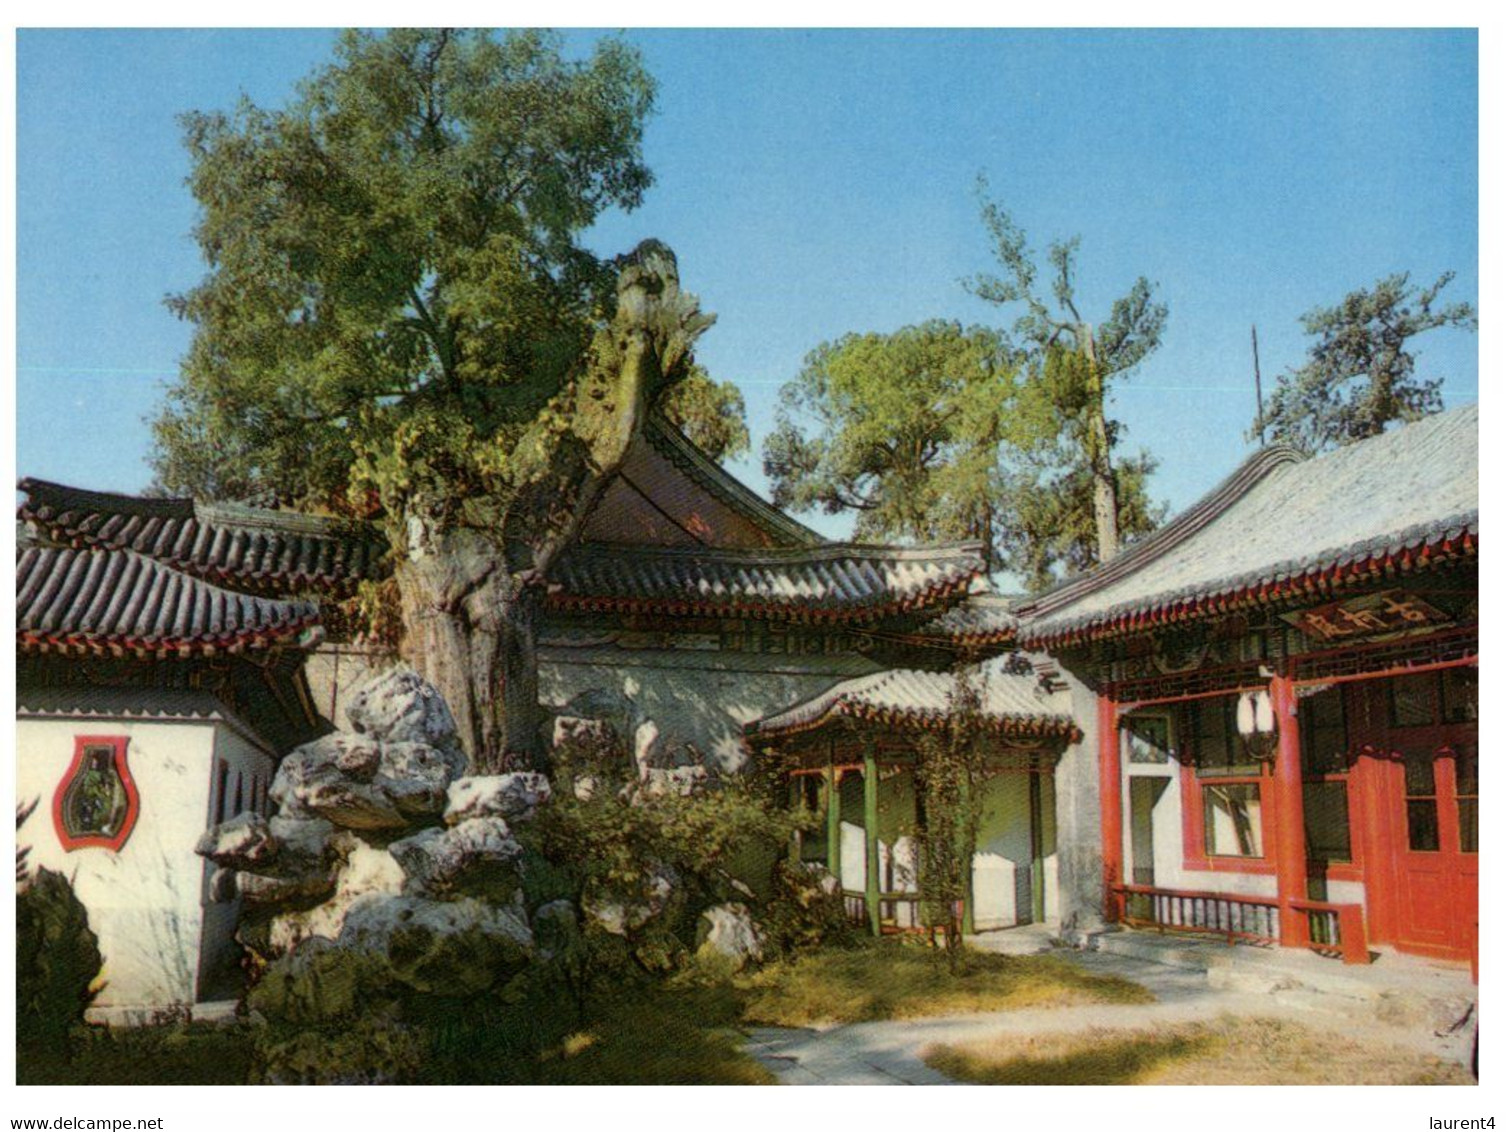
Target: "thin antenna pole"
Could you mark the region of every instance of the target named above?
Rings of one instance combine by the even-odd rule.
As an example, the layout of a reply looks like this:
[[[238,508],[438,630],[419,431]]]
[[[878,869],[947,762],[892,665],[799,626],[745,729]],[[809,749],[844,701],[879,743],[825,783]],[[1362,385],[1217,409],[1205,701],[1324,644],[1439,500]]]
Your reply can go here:
[[[1263,403],[1260,368],[1256,327],[1252,324],[1251,329],[1252,351],[1254,363],[1255,388],[1257,404],[1257,412],[1256,421],[1258,438],[1261,446],[1265,446]]]

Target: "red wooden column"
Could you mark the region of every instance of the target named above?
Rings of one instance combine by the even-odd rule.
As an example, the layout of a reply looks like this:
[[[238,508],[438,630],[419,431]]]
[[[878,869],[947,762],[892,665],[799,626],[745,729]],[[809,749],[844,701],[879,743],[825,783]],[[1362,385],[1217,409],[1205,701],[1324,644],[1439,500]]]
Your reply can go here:
[[[1120,746],[1117,725],[1117,706],[1113,700],[1101,694],[1098,698],[1097,724],[1099,753],[1101,822],[1104,883],[1104,910],[1106,921],[1117,922],[1120,918],[1119,900],[1113,890],[1123,880],[1123,826]]]
[[[1290,676],[1279,674],[1272,678],[1269,691],[1278,732],[1278,743],[1273,782],[1276,841],[1274,849],[1280,919],[1280,941],[1283,946],[1306,946],[1305,914],[1291,905],[1291,901],[1307,899],[1307,877],[1304,823],[1301,754],[1295,687]]]

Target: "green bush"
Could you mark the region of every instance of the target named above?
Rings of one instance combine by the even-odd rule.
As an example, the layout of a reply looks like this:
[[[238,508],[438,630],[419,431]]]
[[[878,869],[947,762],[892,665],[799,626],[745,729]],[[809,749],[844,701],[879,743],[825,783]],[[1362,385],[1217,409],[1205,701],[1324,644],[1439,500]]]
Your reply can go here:
[[[85,908],[62,875],[42,867],[22,883],[17,893],[17,1048],[54,1055],[66,1051],[70,1031],[82,1023],[86,1009],[96,993],[95,984],[103,963],[95,933],[90,929]]]
[[[847,946],[859,938],[846,914],[840,889],[829,891],[822,886],[821,877],[804,866],[781,861],[774,866],[772,881],[773,895],[763,910],[762,925],[766,953],[770,955],[791,955],[823,946]]]

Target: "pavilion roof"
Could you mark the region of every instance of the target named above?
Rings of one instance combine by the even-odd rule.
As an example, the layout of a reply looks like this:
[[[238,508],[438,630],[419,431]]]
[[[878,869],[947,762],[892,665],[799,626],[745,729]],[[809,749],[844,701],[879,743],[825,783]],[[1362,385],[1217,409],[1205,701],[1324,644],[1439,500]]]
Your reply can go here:
[[[809,732],[834,724],[853,720],[890,728],[933,730],[944,727],[952,711],[958,681],[954,674],[892,669],[844,681],[816,696],[746,725],[749,736],[764,741]],[[1073,742],[1081,735],[1071,715],[1070,698],[1065,692],[1048,690],[1036,676],[1004,671],[988,671],[977,677],[981,700],[979,712],[986,726],[1004,735],[1057,737]]]
[[[384,572],[385,542],[370,524],[229,504],[203,504],[187,498],[146,498],[87,490],[27,477],[17,486],[26,496],[18,516],[35,524],[49,541],[68,546],[126,550],[200,578],[277,592],[342,588]]]
[[[551,604],[560,609],[715,616],[755,616],[816,623],[870,621],[901,612],[940,608],[966,594],[985,568],[980,544],[970,543],[914,548],[832,543],[814,547],[776,549],[672,548],[579,544],[560,557],[553,576],[559,588],[551,594]]]
[[[1147,631],[1159,626],[1259,605],[1321,598],[1354,585],[1475,558],[1478,538],[1478,407],[1467,405],[1309,459],[1282,445],[1260,450],[1199,502],[1106,565],[1014,607],[1021,642],[1031,648],[1058,647],[1100,637]]]
[[[224,590],[131,550],[31,547],[18,551],[16,579],[17,644],[23,651],[183,656],[309,646],[318,642],[319,611],[314,602],[277,600]]]

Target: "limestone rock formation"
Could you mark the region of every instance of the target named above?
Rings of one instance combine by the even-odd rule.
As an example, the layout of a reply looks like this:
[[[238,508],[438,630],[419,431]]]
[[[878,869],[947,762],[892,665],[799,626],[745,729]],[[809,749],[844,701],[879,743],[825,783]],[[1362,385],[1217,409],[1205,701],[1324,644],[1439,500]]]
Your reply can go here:
[[[763,939],[747,905],[740,903],[726,903],[709,908],[702,912],[697,927],[698,956],[715,958],[735,971],[763,958]]]
[[[551,786],[545,775],[535,772],[517,772],[499,775],[464,777],[451,782],[448,789],[444,818],[446,824],[457,825],[475,818],[497,817],[510,822],[524,822],[532,819],[539,805],[547,802],[551,796]]]

